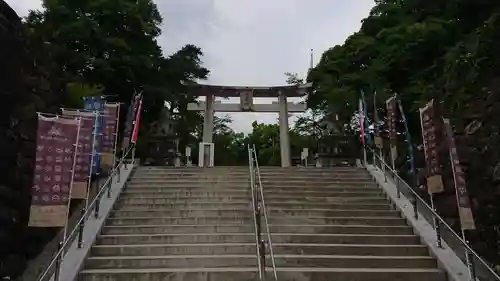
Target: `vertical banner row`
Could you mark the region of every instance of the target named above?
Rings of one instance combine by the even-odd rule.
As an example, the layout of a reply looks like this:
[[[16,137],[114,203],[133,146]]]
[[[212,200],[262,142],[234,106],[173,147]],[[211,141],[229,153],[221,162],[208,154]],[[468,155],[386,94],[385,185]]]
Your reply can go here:
[[[32,190],[32,201],[30,209],[29,226],[38,227],[62,227],[66,225],[68,213],[70,196],[72,187],[73,173],[75,165],[75,157],[80,125],[80,118],[67,118],[58,116],[52,117],[46,117],[39,114],[38,120],[36,157]]]

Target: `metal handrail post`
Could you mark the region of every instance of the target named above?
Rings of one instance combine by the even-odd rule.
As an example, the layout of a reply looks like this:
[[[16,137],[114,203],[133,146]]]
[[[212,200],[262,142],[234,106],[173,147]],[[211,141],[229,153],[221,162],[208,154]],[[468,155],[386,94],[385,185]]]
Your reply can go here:
[[[258,220],[257,211],[258,213],[258,204],[255,189],[255,184],[253,160],[253,155],[250,146],[248,145],[249,168],[250,186],[250,190],[252,198],[252,209],[254,225],[255,235],[256,250],[257,254],[258,272],[260,280],[264,280],[265,270],[262,266],[261,252],[261,248],[259,244],[260,242],[260,222],[256,221]]]
[[[258,162],[256,150],[254,144],[253,149],[253,153],[255,160],[256,179],[257,187],[260,193],[260,200],[262,209],[262,213],[264,220],[265,225],[267,234],[267,243],[271,261],[274,279],[274,280],[278,281],[277,275],[276,266],[273,249],[272,242],[269,225],[269,221],[267,215],[267,210],[264,197],[263,187],[260,174],[260,170]]]

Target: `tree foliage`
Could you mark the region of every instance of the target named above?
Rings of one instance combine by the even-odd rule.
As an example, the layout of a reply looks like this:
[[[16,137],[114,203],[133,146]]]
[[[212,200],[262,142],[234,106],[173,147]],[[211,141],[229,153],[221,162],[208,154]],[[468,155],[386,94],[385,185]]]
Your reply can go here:
[[[479,1],[463,0],[441,1],[393,0],[377,0],[368,17],[363,20],[360,30],[349,37],[343,45],[337,45],[324,52],[318,65],[309,73],[308,80],[312,82],[314,89],[308,99],[308,104],[314,108],[328,109],[337,113],[344,124],[348,123],[356,109],[361,89],[367,94],[366,102],[371,110],[374,102],[382,109],[385,99],[397,92],[405,108],[411,134],[416,142],[421,142],[418,109],[431,99],[436,99],[441,114],[450,117],[455,126],[460,157],[467,170],[468,187],[474,203],[474,211],[478,224],[478,230],[473,238],[475,248],[491,262],[500,264],[498,228],[500,224],[497,185],[498,180],[494,173],[500,165],[497,160],[500,156],[498,130],[499,117],[496,113],[500,108],[498,87],[500,83],[499,74],[500,58],[498,54],[500,43],[496,37],[500,34],[500,3],[496,1]],[[441,202],[437,207],[449,217],[457,217],[448,213],[454,207]],[[452,195],[453,187],[447,174],[447,185]],[[373,90],[377,93],[374,101]]]
[[[23,23],[15,13],[1,0],[0,5],[0,36],[2,40],[0,47],[1,73],[0,93],[8,106],[1,110],[0,123],[0,144],[4,147],[0,163],[2,171],[0,194],[0,277],[20,275],[27,261],[37,255],[54,235],[54,231],[26,229],[29,210],[29,193],[32,180],[36,133],[36,112],[58,113],[60,107],[81,107],[83,96],[107,95],[109,100],[128,104],[133,93],[142,89],[144,93],[143,116],[141,124],[141,134],[145,140],[152,126],[163,117],[165,100],[171,104],[169,111],[182,145],[193,142],[193,137],[203,118],[196,112],[187,112],[187,104],[195,99],[187,93],[185,83],[207,78],[209,72],[202,64],[201,58],[203,54],[200,48],[188,44],[170,56],[165,56],[157,42],[162,19],[156,5],[152,0],[99,0],[95,1],[45,0],[41,11],[32,11]],[[124,109],[120,120],[124,120]]]

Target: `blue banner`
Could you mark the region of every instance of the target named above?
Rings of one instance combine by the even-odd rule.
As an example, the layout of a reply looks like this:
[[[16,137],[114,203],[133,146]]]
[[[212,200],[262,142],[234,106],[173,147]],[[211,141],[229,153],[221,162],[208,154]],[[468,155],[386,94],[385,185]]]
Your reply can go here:
[[[101,150],[102,136],[102,128],[103,118],[102,116],[104,108],[104,102],[102,97],[84,97],[84,109],[87,110],[95,111],[97,114],[95,121],[94,129],[95,139],[94,151],[92,152],[93,162],[91,173],[94,175],[100,173],[101,158],[100,154]]]

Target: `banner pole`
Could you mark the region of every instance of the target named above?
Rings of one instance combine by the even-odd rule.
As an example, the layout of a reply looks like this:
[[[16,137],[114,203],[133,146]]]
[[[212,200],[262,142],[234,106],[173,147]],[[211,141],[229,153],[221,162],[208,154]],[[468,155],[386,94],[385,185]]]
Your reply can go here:
[[[120,114],[120,110],[121,104],[119,103],[117,103],[117,111],[116,122],[116,126],[114,138],[114,142],[113,157],[113,167],[114,169],[117,164],[116,162],[117,144],[119,128]]]
[[[66,212],[66,221],[63,232],[63,244],[66,240],[68,225],[68,219],[71,200],[71,192],[72,192],[74,176],[76,163],[76,157],[78,146],[80,130],[81,122],[81,117],[77,117],[77,130],[76,141],[74,145],[73,162],[71,173],[68,200]],[[63,254],[64,252],[64,248],[63,250]]]
[[[94,118],[94,120],[92,138],[93,138],[92,145],[92,152],[90,155],[91,159],[90,163],[89,172],[87,183],[87,191],[85,201],[85,209],[89,208],[88,207],[88,202],[92,181],[91,183],[92,177],[92,169],[94,165],[94,157],[93,152],[95,151],[95,147],[97,130],[97,126],[96,124],[97,120],[97,116],[95,113]]]

